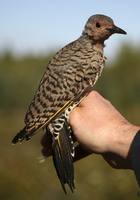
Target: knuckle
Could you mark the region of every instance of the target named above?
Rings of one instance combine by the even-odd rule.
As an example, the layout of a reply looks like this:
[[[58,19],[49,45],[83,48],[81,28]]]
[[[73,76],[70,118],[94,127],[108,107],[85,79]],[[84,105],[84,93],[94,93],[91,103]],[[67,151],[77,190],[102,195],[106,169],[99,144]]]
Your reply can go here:
[[[90,96],[96,98],[94,97],[99,97],[100,96],[98,92],[97,91],[93,91],[89,94]]]

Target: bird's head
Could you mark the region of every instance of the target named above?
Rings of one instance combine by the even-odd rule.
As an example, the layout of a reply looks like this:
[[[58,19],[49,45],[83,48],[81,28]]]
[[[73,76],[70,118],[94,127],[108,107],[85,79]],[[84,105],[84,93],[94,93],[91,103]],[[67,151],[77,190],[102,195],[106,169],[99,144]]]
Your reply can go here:
[[[85,34],[91,38],[95,42],[100,42],[102,43],[107,39],[113,34],[115,33],[122,34],[127,34],[124,30],[116,26],[111,18],[107,16],[98,14],[96,15],[94,15],[89,18],[85,26],[85,28],[83,32],[83,34]]]

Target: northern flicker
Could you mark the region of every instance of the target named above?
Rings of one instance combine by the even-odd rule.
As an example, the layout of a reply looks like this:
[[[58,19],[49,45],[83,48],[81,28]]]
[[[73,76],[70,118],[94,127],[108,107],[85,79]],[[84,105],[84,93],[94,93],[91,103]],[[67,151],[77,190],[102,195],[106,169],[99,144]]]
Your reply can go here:
[[[67,121],[69,114],[74,107],[78,105],[83,98],[88,94],[93,87],[101,73],[105,63],[105,58],[103,55],[104,41],[110,37],[113,33],[126,34],[125,31],[115,25],[112,19],[107,16],[98,14],[90,17],[87,22],[81,35],[78,39],[62,48],[50,61],[40,82],[38,89],[35,94],[33,99],[30,104],[25,117],[25,127],[16,135],[12,141],[14,144],[24,140],[28,140],[40,129],[44,129],[51,134],[52,139],[53,159],[57,174],[64,190],[66,193],[65,184],[68,184],[72,192],[75,188],[74,183],[74,170],[73,166],[74,146],[72,136],[72,131]]]

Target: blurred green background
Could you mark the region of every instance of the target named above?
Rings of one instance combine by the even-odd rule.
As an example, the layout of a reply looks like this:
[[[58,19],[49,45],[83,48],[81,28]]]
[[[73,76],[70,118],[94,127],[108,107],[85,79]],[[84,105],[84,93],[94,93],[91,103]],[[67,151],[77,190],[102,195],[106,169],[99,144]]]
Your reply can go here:
[[[131,122],[136,124],[140,124],[140,28],[139,22],[140,16],[139,10],[140,6],[140,0],[130,1],[124,1],[120,0],[116,1],[108,0],[102,1],[98,0],[74,1],[76,0],[67,1],[63,0],[57,1],[53,0],[49,1],[39,0],[7,0],[5,1],[0,1],[0,131],[1,135],[0,142],[0,200],[88,200],[92,199],[103,200],[136,200],[140,198],[137,194],[139,190],[133,172],[129,170],[117,170],[113,169],[98,155],[92,155],[82,160],[75,163],[76,192],[72,194],[69,192],[67,196],[64,195],[54,169],[51,158],[48,158],[44,163],[40,163],[41,147],[40,141],[43,133],[35,135],[32,140],[21,145],[11,146],[11,138],[24,126],[24,117],[27,107],[30,102],[44,71],[48,61],[54,55],[55,50],[63,46],[79,37],[83,29],[85,23],[89,16],[100,12],[113,18],[116,25],[128,32],[128,36],[123,36],[117,35],[110,38],[106,43],[105,54],[108,58],[106,66],[100,79],[96,85],[96,89],[113,103],[122,114]]]
[[[0,152],[0,199],[7,200],[17,200],[28,199],[26,200],[64,199],[84,200],[89,199],[103,199],[107,200],[114,199],[138,199],[137,193],[138,189],[133,172],[126,170],[116,170],[107,165],[99,155],[92,155],[76,163],[75,164],[76,183],[77,191],[73,194],[70,193],[66,196],[64,195],[53,167],[51,158],[49,158],[43,163],[38,163],[41,155],[41,146],[40,142],[42,133],[38,134],[30,141],[21,145],[11,146],[11,140],[12,138],[18,130],[22,128],[24,115],[27,107],[33,95],[48,61],[51,57],[51,55],[45,56],[38,55],[38,56],[29,55],[17,57],[12,55],[12,52],[7,51],[0,54],[0,90],[1,94],[0,103],[0,125],[1,129]],[[112,102],[127,119],[134,123],[139,123],[140,104],[140,94],[139,90],[140,86],[140,48],[131,46],[128,44],[123,44],[114,60],[110,63],[108,61],[101,77],[96,86],[97,90]]]

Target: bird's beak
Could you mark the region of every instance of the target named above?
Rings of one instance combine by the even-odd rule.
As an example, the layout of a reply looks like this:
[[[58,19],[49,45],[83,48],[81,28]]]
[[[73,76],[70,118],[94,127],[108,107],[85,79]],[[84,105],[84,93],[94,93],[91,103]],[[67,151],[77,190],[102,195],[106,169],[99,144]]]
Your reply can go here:
[[[107,30],[111,31],[109,32],[112,34],[116,33],[121,34],[127,34],[127,32],[120,28],[114,25],[113,26],[113,27]]]

